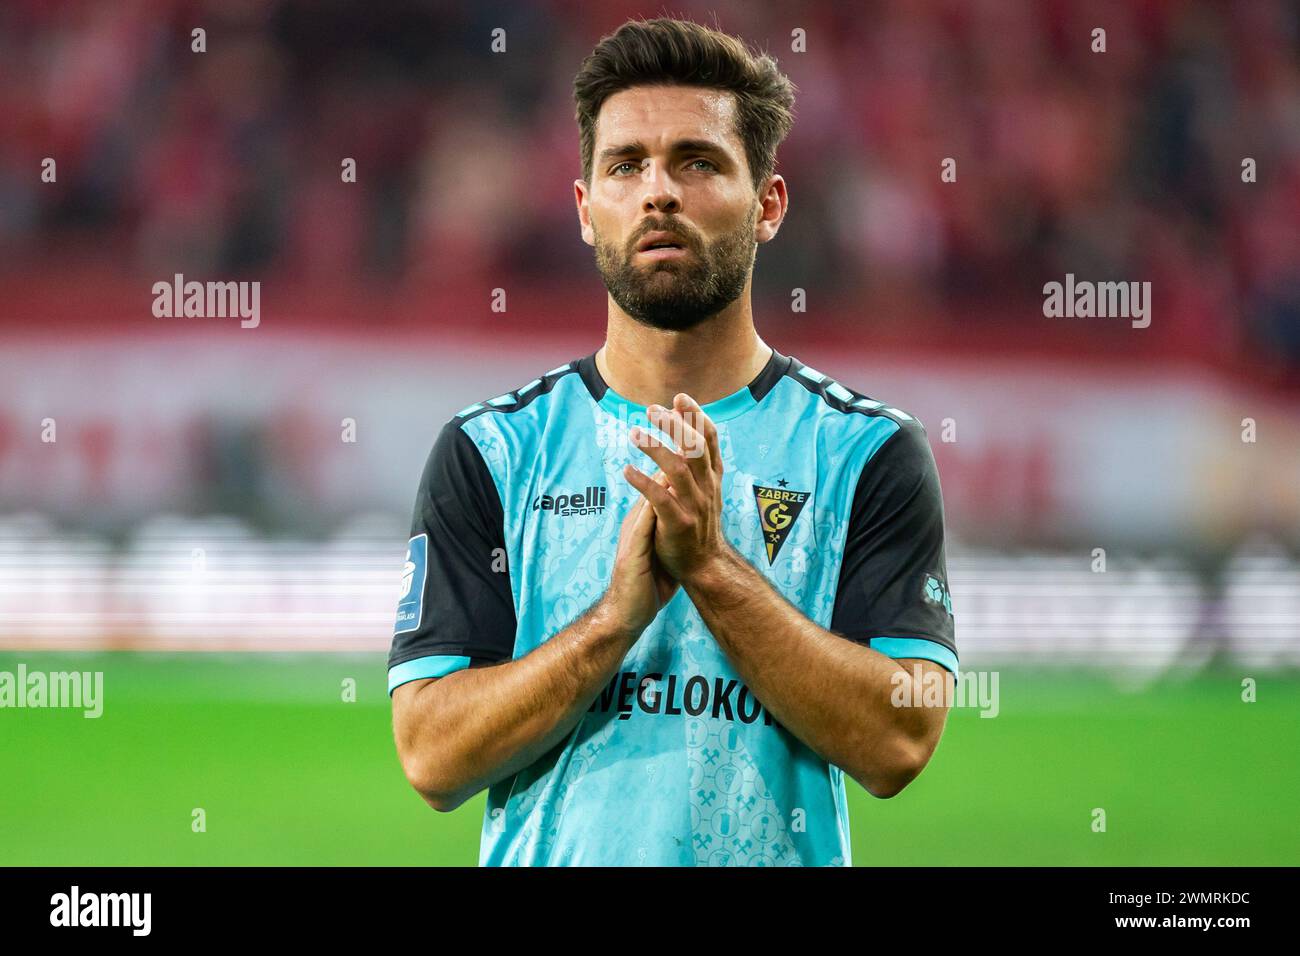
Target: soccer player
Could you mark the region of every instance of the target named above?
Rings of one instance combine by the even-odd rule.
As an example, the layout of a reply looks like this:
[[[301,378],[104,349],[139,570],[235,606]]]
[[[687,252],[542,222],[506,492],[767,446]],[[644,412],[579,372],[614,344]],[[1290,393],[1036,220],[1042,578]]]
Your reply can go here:
[[[877,797],[893,797],[927,765],[947,720],[945,706],[895,706],[948,696],[958,664],[947,588],[941,491],[925,431],[911,415],[865,396],[763,343],[754,327],[749,294],[757,244],[774,238],[787,209],[786,183],[774,171],[776,147],[792,125],[793,88],[770,57],[752,53],[737,39],[687,21],[631,21],[599,43],[574,81],[584,174],[574,185],[579,223],[610,295],[604,346],[509,392],[465,408],[446,423],[432,448],[419,488],[389,668],[397,749],[408,780],[433,808],[448,811],[488,787],[479,858],[482,865],[845,865],[851,863],[844,772]]]

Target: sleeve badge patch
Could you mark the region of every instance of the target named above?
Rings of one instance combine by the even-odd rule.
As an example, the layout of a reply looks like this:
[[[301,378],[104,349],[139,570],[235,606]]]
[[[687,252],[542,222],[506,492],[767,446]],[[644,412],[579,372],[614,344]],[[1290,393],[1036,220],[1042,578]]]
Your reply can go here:
[[[417,630],[421,624],[427,567],[428,536],[426,532],[410,539],[402,574],[401,593],[398,604],[395,634]]]

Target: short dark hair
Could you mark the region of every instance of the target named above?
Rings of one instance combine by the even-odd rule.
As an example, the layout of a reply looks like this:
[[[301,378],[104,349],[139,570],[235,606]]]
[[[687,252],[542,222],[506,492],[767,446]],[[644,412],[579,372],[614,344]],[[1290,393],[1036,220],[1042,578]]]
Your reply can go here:
[[[755,190],[775,170],[777,145],[787,136],[793,124],[795,87],[767,53],[753,53],[740,39],[684,19],[659,18],[645,21],[630,20],[601,40],[583,62],[574,82],[577,121],[580,129],[583,181],[591,182],[597,115],[606,98],[636,85],[689,85],[732,92],[737,102],[737,134],[743,143]]]

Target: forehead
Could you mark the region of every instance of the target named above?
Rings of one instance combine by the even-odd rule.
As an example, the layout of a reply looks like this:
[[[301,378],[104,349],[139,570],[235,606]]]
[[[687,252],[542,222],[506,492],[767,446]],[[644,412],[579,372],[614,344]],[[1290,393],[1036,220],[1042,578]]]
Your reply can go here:
[[[737,106],[734,94],[722,90],[676,85],[646,85],[632,87],[610,96],[602,105],[597,117],[594,146],[598,149],[638,141],[650,148],[656,143],[669,143],[679,139],[708,139],[737,152],[744,148],[736,129]]]

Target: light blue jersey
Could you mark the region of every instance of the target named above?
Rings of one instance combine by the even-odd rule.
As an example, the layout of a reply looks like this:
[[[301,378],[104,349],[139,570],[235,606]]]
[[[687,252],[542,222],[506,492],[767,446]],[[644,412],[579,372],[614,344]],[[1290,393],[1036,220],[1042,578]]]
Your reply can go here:
[[[489,787],[479,862],[485,865],[847,865],[851,858],[844,776],[781,726],[745,685],[681,588],[630,649],[619,671],[563,742],[529,767]],[[627,462],[653,474],[654,464],[626,438],[632,424],[651,430],[644,411],[607,388],[591,354],[455,416],[438,436],[421,480],[389,668],[389,686],[522,657],[559,632],[600,598],[609,584],[621,522],[640,495],[620,473]],[[944,553],[942,502],[933,457],[920,423],[776,351],[752,384],[703,408],[717,426],[723,462],[724,531],[728,540],[787,600],[817,624],[893,658],[922,658],[958,670]]]

